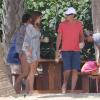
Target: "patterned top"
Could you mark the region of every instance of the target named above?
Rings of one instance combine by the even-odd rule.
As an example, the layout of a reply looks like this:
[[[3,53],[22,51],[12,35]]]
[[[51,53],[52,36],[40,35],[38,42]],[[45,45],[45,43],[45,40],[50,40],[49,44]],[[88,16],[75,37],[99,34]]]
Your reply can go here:
[[[20,64],[19,55],[20,54],[22,53],[22,47],[24,39],[24,38],[26,31],[26,24],[22,24],[13,35],[11,39],[11,42],[9,50],[8,49],[7,59],[6,59],[9,64]]]
[[[16,46],[16,51],[17,53],[21,53],[22,51],[22,47],[25,35],[26,31],[26,28],[27,24],[25,23],[26,24],[21,24],[20,26],[17,30],[17,32],[16,30],[11,39],[11,44],[10,42],[11,45],[15,44]]]
[[[28,24],[26,28],[26,32],[23,44],[22,50],[25,52],[26,56],[28,62],[31,63],[34,61],[35,61],[39,60],[40,56],[40,38],[41,34],[40,31],[36,30],[32,24]]]
[[[17,31],[16,42],[16,50],[18,53],[22,53],[22,47],[24,39],[26,32],[26,28],[27,24],[25,23],[26,24],[22,24],[20,27],[18,33]]]

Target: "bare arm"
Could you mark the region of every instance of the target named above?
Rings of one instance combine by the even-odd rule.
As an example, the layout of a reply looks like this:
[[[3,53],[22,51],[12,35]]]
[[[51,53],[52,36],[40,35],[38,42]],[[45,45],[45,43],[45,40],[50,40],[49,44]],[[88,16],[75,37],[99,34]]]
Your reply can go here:
[[[85,39],[83,32],[81,32],[80,35],[80,42],[84,42],[84,37]]]
[[[95,45],[95,51],[96,61],[99,66],[100,64],[100,46]]]
[[[56,44],[56,50],[59,50],[60,48],[61,40],[62,34],[60,33],[58,33]]]
[[[100,67],[100,45],[97,46],[98,50],[98,57],[97,62]]]

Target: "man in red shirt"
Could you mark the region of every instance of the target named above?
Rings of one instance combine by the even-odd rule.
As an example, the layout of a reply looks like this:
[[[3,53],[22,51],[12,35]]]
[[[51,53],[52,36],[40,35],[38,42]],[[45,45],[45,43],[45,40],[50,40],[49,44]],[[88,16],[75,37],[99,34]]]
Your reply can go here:
[[[64,71],[63,74],[63,78],[62,93],[65,93],[66,92],[67,82],[70,72],[72,73],[72,77],[71,92],[73,92],[75,88],[78,77],[78,70],[80,70],[80,50],[79,43],[84,39],[83,32],[83,27],[81,22],[75,19],[76,11],[73,7],[69,7],[67,11],[65,13],[65,21],[61,22],[58,29],[58,33],[56,45],[56,50],[59,51],[60,47],[61,44],[61,52],[62,50],[61,54],[62,52],[63,66]]]

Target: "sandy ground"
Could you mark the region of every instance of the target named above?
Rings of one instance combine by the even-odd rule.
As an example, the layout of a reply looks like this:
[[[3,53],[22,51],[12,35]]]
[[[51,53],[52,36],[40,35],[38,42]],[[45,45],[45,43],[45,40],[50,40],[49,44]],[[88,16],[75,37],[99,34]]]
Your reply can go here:
[[[88,94],[90,93],[84,94],[85,93],[77,94],[73,94],[67,93],[69,94],[32,94],[34,95],[24,97],[23,95],[20,95],[16,97],[11,97],[13,96],[7,97],[0,97],[0,100],[100,100],[100,94],[99,93],[97,94],[98,93],[93,94],[95,93]]]

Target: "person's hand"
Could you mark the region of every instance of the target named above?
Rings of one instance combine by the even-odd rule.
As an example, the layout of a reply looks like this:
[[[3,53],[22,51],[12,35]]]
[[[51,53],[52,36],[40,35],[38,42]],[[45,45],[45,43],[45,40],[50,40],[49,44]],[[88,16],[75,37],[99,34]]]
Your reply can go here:
[[[97,66],[100,67],[100,63],[97,63]]]
[[[30,48],[27,52],[27,56],[31,57],[32,55],[32,49]]]
[[[60,50],[56,50],[55,55],[55,61],[58,63],[60,59],[60,53],[61,51]]]
[[[58,52],[61,53],[61,49],[59,49]]]
[[[85,43],[84,42],[80,42],[79,45],[80,49],[83,49],[85,45]]]

